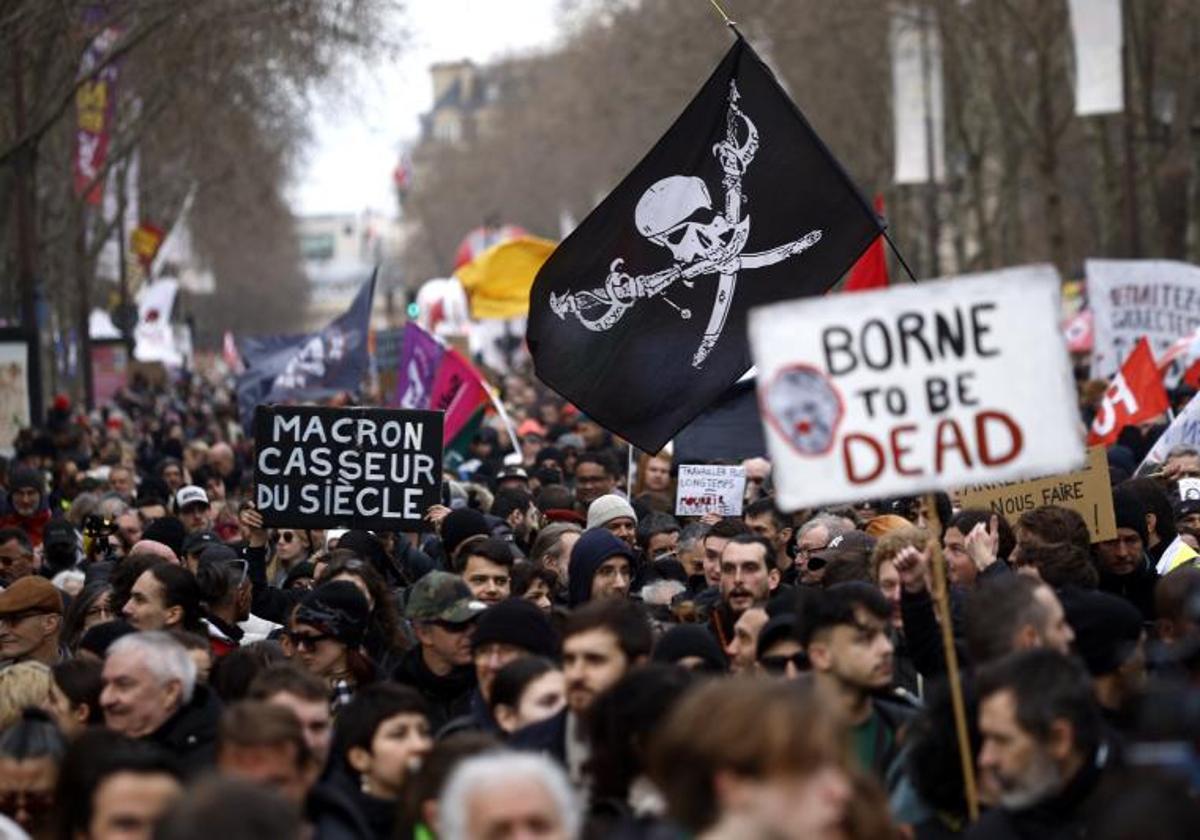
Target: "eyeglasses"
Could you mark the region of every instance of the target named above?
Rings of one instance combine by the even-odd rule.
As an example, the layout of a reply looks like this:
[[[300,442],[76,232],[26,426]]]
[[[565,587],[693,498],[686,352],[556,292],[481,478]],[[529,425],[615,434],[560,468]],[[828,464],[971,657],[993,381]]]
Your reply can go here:
[[[789,656],[779,655],[762,657],[759,661],[760,665],[768,672],[774,674],[781,674],[786,672],[788,664],[792,664],[797,671],[808,671],[811,667],[805,651],[798,651]]]
[[[290,631],[285,634],[299,651],[305,649],[314,650],[319,643],[323,641],[335,638],[329,634],[311,634],[291,632]]]

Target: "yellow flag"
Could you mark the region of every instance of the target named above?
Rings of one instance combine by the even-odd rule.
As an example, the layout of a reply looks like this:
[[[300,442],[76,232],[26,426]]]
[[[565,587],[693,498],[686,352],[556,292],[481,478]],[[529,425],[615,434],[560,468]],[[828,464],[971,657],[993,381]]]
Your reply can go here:
[[[468,295],[472,317],[476,319],[505,319],[527,315],[530,291],[538,271],[556,247],[556,242],[532,236],[522,236],[489,247],[472,261],[460,267],[455,273]]]

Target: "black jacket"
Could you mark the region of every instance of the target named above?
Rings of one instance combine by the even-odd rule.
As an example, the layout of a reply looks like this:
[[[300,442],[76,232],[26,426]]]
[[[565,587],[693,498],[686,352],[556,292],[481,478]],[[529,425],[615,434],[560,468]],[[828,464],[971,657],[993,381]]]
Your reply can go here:
[[[529,752],[538,752],[553,758],[561,765],[566,766],[566,748],[567,712],[565,708],[553,717],[522,728],[512,734],[508,743],[513,749]]]
[[[1145,558],[1134,572],[1118,576],[1101,569],[1099,586],[1100,590],[1122,597],[1137,607],[1146,621],[1153,621],[1155,617],[1154,592],[1158,579],[1158,575]]]
[[[422,649],[419,645],[406,652],[392,674],[393,681],[414,687],[431,706],[431,728],[435,733],[448,722],[469,712],[471,692],[476,688],[476,677],[474,667],[470,664],[457,667],[445,676],[436,676],[423,661]]]
[[[215,763],[217,733],[221,712],[221,705],[215,693],[205,686],[196,685],[191,701],[183,706],[156,731],[146,736],[146,740],[163,748],[175,758],[186,777],[194,777],[211,768]]]
[[[362,792],[360,784],[339,767],[327,771],[325,776],[310,792],[305,803],[306,817],[313,827],[315,840],[391,840],[395,835],[395,827],[399,807],[397,803],[380,799]]]

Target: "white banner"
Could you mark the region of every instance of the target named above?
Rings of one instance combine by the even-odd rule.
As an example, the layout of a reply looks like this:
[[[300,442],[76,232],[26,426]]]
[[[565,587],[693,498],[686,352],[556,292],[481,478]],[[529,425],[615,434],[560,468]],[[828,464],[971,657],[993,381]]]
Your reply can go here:
[[[1171,450],[1178,446],[1187,446],[1200,448],[1200,394],[1193,397],[1159,437],[1136,471],[1136,475],[1140,477],[1157,472]]]
[[[1069,0],[1070,19],[1074,45],[1075,67],[1075,113],[1080,116],[1123,112],[1122,47],[1123,32],[1121,0]]]
[[[929,151],[927,137],[930,126],[932,130],[933,181],[942,182],[945,176],[945,148],[942,64],[940,38],[933,18],[912,7],[902,7],[892,16],[890,45],[892,62],[892,76],[895,177],[896,184],[928,183],[929,179]]]
[[[1094,379],[1111,379],[1139,339],[1146,335],[1157,360],[1177,340],[1194,332],[1200,325],[1200,266],[1165,260],[1087,260],[1085,266],[1088,299],[1094,316],[1094,345],[1091,374]],[[1176,362],[1164,380],[1172,388],[1184,371],[1184,362]]]
[[[0,341],[0,455],[11,456],[15,453],[14,443],[21,430],[30,427],[31,421],[30,393],[28,387],[28,345],[23,341]]]
[[[1069,358],[1059,326],[1060,285],[1057,273],[1050,265],[1036,265],[857,294],[797,300],[751,310],[749,328],[768,449],[773,460],[778,502],[785,510],[1061,473],[1082,467],[1084,452]]]

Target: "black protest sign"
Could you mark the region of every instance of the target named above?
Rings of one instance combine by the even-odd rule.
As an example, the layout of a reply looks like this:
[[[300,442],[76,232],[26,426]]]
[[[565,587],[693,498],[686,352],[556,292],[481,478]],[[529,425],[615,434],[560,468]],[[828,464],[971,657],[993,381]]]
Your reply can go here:
[[[267,527],[322,528],[337,527],[389,531],[420,527],[427,509],[441,500],[443,413],[431,411],[284,406],[259,406],[255,413],[255,502]]]

